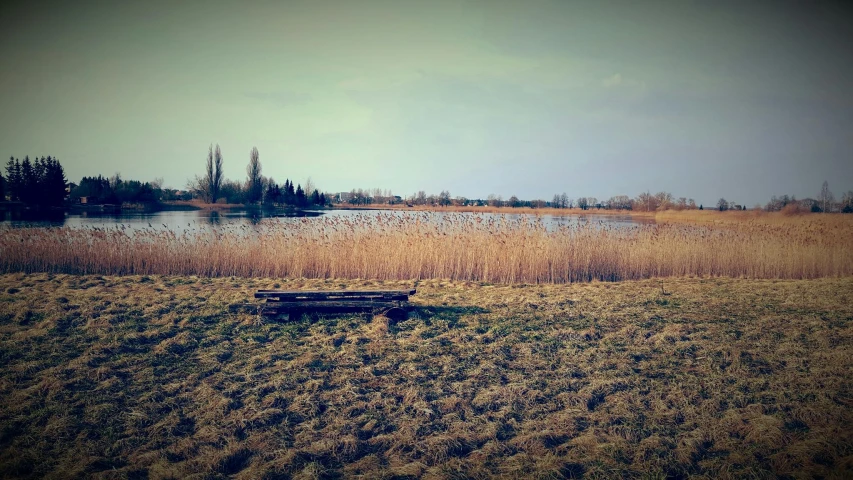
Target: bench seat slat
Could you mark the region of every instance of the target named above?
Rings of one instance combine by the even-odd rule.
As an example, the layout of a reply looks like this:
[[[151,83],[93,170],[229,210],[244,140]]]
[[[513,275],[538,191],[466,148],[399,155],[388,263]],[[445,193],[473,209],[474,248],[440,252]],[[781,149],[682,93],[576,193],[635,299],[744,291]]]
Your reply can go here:
[[[378,296],[374,297],[323,297],[319,298],[305,297],[266,297],[267,302],[315,302],[336,302],[340,301],[359,302],[408,302],[409,298],[405,296],[385,296],[381,297]]]
[[[409,295],[413,295],[415,290],[357,291],[286,291],[260,290],[254,294],[255,298],[278,299],[282,301],[287,300],[330,300],[337,299],[368,300],[378,298],[392,300],[407,300]]]
[[[388,302],[376,301],[372,302],[358,301],[300,301],[298,302],[268,302],[262,305],[263,311],[274,311],[281,312],[307,310],[313,311],[351,309],[359,309],[370,310],[380,308],[396,307],[398,302]]]

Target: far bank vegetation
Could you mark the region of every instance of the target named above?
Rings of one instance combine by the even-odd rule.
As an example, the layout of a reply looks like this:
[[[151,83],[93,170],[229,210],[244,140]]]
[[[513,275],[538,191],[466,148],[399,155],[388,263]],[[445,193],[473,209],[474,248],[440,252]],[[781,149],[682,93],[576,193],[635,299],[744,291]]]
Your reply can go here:
[[[300,184],[294,184],[289,178],[282,184],[277,183],[273,178],[264,176],[259,151],[255,146],[250,151],[246,171],[247,175],[245,181],[234,181],[226,179],[222,171],[224,159],[218,143],[215,148],[211,144],[207,157],[204,177],[197,176],[186,184],[192,198],[199,198],[208,203],[238,204],[272,206],[290,206],[302,208],[326,206],[329,202],[325,194],[320,192],[309,178],[304,187]]]

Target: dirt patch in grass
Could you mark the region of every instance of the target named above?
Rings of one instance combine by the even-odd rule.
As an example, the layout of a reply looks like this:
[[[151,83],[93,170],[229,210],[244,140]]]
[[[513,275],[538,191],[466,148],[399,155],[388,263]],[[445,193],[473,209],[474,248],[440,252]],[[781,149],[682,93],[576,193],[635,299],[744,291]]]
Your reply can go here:
[[[255,289],[405,288],[412,283],[396,282],[170,277],[128,277],[6,274],[0,282],[0,477],[184,478],[190,476],[252,478],[389,478],[506,477],[547,478],[668,476],[745,477],[827,477],[853,474],[853,282],[850,278],[797,281],[691,279],[562,285],[496,285],[433,280],[419,282],[410,319],[395,324],[382,316],[306,317],[291,323],[267,321],[249,314],[230,314],[228,306],[248,300]]]

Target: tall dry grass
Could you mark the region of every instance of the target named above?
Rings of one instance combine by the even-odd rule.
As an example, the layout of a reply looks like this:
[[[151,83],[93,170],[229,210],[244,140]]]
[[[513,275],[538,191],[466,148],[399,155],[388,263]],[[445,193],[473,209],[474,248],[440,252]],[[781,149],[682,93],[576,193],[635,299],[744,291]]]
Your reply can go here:
[[[379,212],[343,217],[199,230],[187,230],[181,233],[150,230],[43,228],[8,229],[0,232],[0,271],[47,272],[93,274],[171,274],[213,276],[399,279],[441,278],[502,283],[560,283],[599,280],[619,280],[677,276],[713,276],[796,279],[853,275],[853,229],[848,221],[823,221],[816,224],[793,220],[786,222],[745,221],[709,226],[678,223],[616,227],[600,223],[584,223],[550,227],[536,217],[511,218],[499,216],[421,213],[405,216]]]

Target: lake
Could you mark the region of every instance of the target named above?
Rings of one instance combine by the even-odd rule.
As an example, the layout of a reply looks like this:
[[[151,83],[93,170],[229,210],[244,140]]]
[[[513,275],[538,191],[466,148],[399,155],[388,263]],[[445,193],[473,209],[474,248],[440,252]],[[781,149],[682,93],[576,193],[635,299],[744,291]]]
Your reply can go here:
[[[24,212],[0,211],[0,228],[46,227],[97,228],[119,228],[132,231],[145,229],[164,230],[180,233],[189,229],[197,230],[270,225],[277,223],[300,222],[313,219],[338,217],[366,225],[377,222],[382,216],[411,217],[441,220],[447,217],[481,217],[485,220],[498,219],[509,221],[523,221],[540,222],[547,228],[588,223],[612,227],[626,227],[655,222],[646,218],[633,218],[627,215],[597,215],[593,213],[581,215],[542,215],[499,213],[479,213],[437,212],[394,210],[332,210],[293,212],[236,209],[219,211],[203,210],[179,210],[152,212],[132,211],[110,214],[95,212],[67,213],[59,212],[52,216],[27,217]]]

